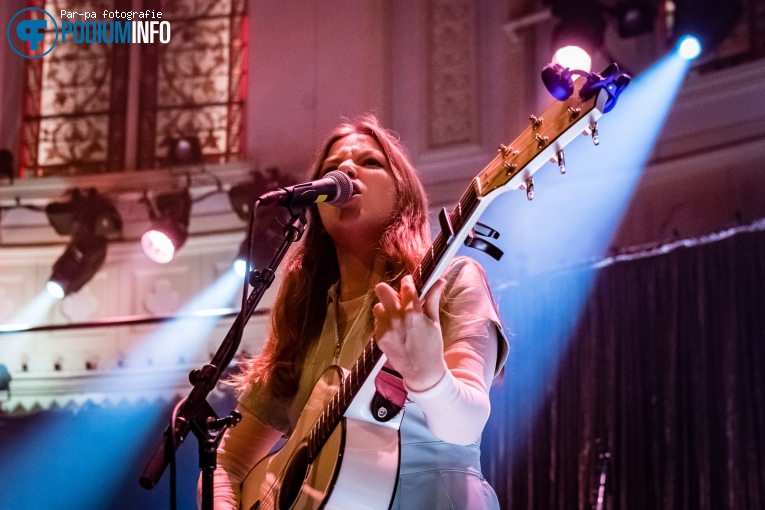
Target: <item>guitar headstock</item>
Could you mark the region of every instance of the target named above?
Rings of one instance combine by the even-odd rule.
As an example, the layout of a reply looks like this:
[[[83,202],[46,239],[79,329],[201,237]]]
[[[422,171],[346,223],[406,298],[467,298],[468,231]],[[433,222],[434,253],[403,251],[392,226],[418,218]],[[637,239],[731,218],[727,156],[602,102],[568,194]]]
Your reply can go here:
[[[539,117],[531,116],[529,126],[510,145],[501,145],[497,155],[480,173],[475,180],[477,197],[484,197],[490,194],[521,188],[526,189],[529,199],[533,198],[533,184],[532,175],[549,159],[557,160],[562,173],[566,172],[562,152],[564,147],[583,131],[592,131],[593,140],[597,145],[597,121],[602,115],[610,94],[603,88],[586,100],[580,97],[580,92],[588,80],[582,77],[574,82],[574,93],[565,101],[556,101]]]

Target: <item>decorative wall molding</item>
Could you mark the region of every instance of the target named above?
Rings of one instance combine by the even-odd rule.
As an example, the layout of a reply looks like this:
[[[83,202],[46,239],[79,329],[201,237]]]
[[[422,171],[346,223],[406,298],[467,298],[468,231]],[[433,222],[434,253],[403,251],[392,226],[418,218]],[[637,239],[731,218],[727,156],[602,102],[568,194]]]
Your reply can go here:
[[[198,367],[210,360],[233,322],[230,318],[209,318],[202,321],[193,320],[153,325],[107,327],[58,331],[0,334],[0,363],[6,365],[12,377],[10,401],[0,396],[0,406],[18,412],[87,401],[112,402],[172,398],[188,389],[187,375],[192,365]],[[39,308],[31,325],[64,324],[126,316],[176,314],[183,306],[215,287],[221,291],[216,299],[207,300],[200,306],[206,308],[238,307],[241,290],[239,279],[228,271],[245,232],[225,233],[191,237],[173,262],[163,265],[148,261],[137,243],[114,243],[110,245],[104,266],[81,291],[57,302],[45,297],[44,285],[54,260],[64,250],[60,245],[0,249],[0,287],[4,292],[2,324],[18,322],[18,313],[30,303]],[[240,352],[257,353],[264,340],[268,316],[255,316],[248,323]],[[271,308],[279,279],[262,300],[260,309]]]
[[[18,413],[49,409],[53,407],[63,408],[71,405],[80,406],[87,402],[98,404],[116,404],[122,402],[133,403],[160,399],[168,401],[186,395],[191,387],[187,377],[188,372],[196,367],[190,365],[180,366],[172,367],[128,369],[105,371],[94,370],[90,371],[78,370],[45,374],[18,372],[12,374],[11,391],[6,399],[0,398],[0,408],[5,412]]]
[[[428,95],[429,105],[428,146],[434,148],[476,142],[478,138],[477,62],[476,57],[477,33],[477,4],[471,0],[430,0],[428,4],[429,10]]]

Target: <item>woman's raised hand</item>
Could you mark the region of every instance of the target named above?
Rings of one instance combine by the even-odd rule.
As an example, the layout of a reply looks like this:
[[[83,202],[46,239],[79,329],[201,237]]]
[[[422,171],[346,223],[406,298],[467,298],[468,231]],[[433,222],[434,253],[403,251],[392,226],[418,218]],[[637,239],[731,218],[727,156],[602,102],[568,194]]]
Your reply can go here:
[[[384,282],[376,285],[375,291],[379,301],[373,309],[375,320],[375,334],[379,347],[386,354],[391,365],[401,374],[408,389],[415,391],[424,391],[436,385],[444,375],[447,369],[443,353],[444,347],[439,318],[439,302],[446,283],[442,278],[436,281],[421,300],[418,296],[412,277],[408,275],[402,279],[400,293]]]

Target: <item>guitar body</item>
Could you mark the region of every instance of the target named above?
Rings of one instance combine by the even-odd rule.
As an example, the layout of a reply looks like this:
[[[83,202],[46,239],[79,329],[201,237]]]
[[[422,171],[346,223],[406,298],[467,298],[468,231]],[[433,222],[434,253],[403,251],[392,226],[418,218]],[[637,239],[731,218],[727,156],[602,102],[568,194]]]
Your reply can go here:
[[[241,510],[308,510],[388,509],[391,505],[398,478],[399,458],[399,432],[397,428],[385,427],[359,419],[346,417],[341,420],[312,463],[308,463],[308,435],[322,411],[336,392],[342,376],[339,367],[331,367],[324,373],[315,386],[290,438],[279,451],[265,458],[254,467],[242,483]]]

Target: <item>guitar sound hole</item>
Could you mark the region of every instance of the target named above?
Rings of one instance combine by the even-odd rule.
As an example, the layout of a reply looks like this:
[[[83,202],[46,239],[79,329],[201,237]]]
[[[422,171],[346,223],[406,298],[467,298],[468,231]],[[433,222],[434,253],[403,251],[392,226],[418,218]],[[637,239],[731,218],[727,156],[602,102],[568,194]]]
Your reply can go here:
[[[295,454],[292,459],[285,475],[279,497],[279,510],[289,510],[297,498],[306,476],[309,467],[308,460],[308,452],[306,447],[301,447]]]

